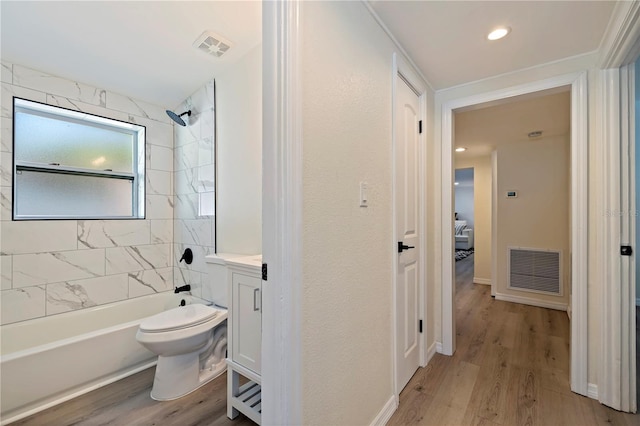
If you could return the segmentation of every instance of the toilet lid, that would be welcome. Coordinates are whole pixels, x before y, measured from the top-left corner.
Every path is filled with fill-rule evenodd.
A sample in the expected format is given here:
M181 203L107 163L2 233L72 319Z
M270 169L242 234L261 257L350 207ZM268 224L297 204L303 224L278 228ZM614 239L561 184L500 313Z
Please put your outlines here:
M149 317L142 321L140 325L140 330L148 332L160 332L177 330L201 324L214 318L221 312L217 309L201 304L192 304L171 309Z

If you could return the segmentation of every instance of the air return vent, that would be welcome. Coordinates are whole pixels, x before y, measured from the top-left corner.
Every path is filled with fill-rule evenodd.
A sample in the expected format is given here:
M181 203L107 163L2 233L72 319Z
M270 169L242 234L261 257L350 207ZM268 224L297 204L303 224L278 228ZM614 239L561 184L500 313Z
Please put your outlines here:
M508 278L509 282L508 287L511 289L557 295L562 296L561 269L561 253L559 251L519 248L508 247L509 265Z
M193 44L193 46L202 51L215 57L220 57L223 55L231 48L232 44L231 42L221 36L210 31L205 31L199 36Z

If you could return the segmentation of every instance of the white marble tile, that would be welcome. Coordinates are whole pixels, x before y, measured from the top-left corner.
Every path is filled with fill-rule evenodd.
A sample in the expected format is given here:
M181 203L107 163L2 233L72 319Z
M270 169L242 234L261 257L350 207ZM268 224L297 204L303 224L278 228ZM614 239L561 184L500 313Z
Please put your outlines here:
M58 95L88 103L102 106L106 106L106 90L67 79L62 77L54 76L16 64L13 68L13 84L15 85L29 88L52 94Z
M8 186L2 186L0 189L0 220L4 221L8 221L12 220L12 187Z
M198 217L211 217L215 216L215 192L203 192L198 194L199 199L198 208Z
M210 219L198 219L194 220L175 220L174 237L174 242L177 244L204 246L212 246L212 234L213 236L212 225L213 221Z
M172 172L155 170L147 170L146 175L146 193L152 195L172 195Z
M198 162L197 166L202 166L214 164L214 150L213 137L207 137L198 141Z
M211 138L212 140L215 136L215 117L214 110L210 109L201 115L200 124L200 131L201 139Z
M205 273L208 271L207 264L205 260L206 256L214 253L213 247L207 247L191 245L178 244L174 244L174 250L173 254L174 260L174 265L181 268ZM188 266L184 261L180 263L180 259L184 251L187 247L191 249L193 253L193 262Z
M7 152L12 152L13 148L12 119L3 116L0 120L1 127L0 140L0 151Z
M3 221L0 225L2 231L1 236L0 245L1 249L0 254L17 254L50 252L70 250L77 250L77 221L60 221Z
M84 249L114 247L136 245L144 245L150 243L150 224L148 220L78 220L78 249Z
M191 292L194 296L198 297L202 297L202 273L200 272L177 267L174 270L174 284L176 287L183 286L187 284L191 285Z
M127 274L114 275L90 279L70 281L50 284L46 285L46 314L49 315L101 305L127 299L128 295L128 278Z
M128 274L129 292L129 297L131 298L156 293L172 290L174 288L173 283L173 268L171 267L148 270Z
M210 192L215 190L215 185L214 187L215 179L215 169L213 165L209 165L197 168L197 192Z
M1 321L3 325L16 322L45 316L45 287L34 286L30 287L2 291L0 298L1 300Z
M13 64L2 60L1 65L1 69L0 78L1 82L8 83L13 83Z
M146 195L146 219L150 220L163 219L173 219L173 197L165 195Z
M14 288L82 279L100 277L105 275L105 252L103 248L93 250L84 250L17 255L13 255L13 284Z
M174 132L173 125L142 118L136 119L136 123L146 127L146 143L172 149L174 148Z
M195 141L190 143L180 146L175 149L175 153L174 170L176 171L194 168L199 165L199 143Z
M178 171L174 173L174 190L177 195L193 194L198 192L198 179L197 175L198 169L196 168L194 169L189 169Z
M194 142L201 139L200 125L192 125L190 122L189 125L185 126L174 125L174 135L175 147L177 147Z
M73 110L78 111L122 121L130 122L128 113L111 110L102 106L88 103L58 95L46 94L47 104Z
M169 243L169 244L173 242L173 220L169 219L163 219L159 220L150 220L151 234L151 243L154 244Z
M171 244L157 244L151 245L110 248L106 249L106 275L122 273L137 272L137 271L163 268L171 266Z
M146 151L147 168L149 169L173 172L173 150L169 148L153 145L147 144Z
M39 102L46 102L46 94L38 91L6 83L2 83L0 87L1 95L1 100L0 105L1 109L0 116L9 118L13 118L13 96Z
M143 101L134 99L120 94L109 91L107 94L106 108L129 113L134 115L170 124L171 121L165 111L167 109L160 106L151 104Z
M0 186L12 186L13 176L13 154L10 152L0 151Z
M177 219L194 219L198 218L199 214L199 194L195 193L190 193L186 194L176 195L174 198L175 202L174 213L174 217Z
M0 278L1 290L6 290L12 288L12 256L0 256Z

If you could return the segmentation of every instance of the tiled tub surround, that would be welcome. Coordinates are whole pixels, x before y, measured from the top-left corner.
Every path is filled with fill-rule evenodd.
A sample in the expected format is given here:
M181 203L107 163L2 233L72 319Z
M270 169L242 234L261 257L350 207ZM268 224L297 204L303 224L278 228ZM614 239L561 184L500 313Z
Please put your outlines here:
M173 289L173 234L174 203L173 194L173 126L162 108L102 89L50 75L15 64L2 62L0 158L0 228L1 323L6 324L96 306ZM81 220L11 221L12 179L12 100L13 96L143 125L146 129L146 218L142 220ZM204 165L212 167L212 160Z
M211 299L202 285L207 278L207 269L204 256L215 253L215 229L214 225L215 189L215 143L214 82L212 79L173 110L180 113L191 109L192 115L188 118L186 127L175 126L174 181L175 188L174 209L174 278L177 286L190 284L194 295L210 301ZM194 259L191 265L179 261L185 248L193 249Z
M0 360L0 393L1 403L0 424L4 425L152 366L157 362L157 356L140 345L135 338L140 322L146 317L177 306L183 298L187 304L203 302L192 297L163 292L104 306L74 311L46 318L37 318L0 327L0 338L3 342Z

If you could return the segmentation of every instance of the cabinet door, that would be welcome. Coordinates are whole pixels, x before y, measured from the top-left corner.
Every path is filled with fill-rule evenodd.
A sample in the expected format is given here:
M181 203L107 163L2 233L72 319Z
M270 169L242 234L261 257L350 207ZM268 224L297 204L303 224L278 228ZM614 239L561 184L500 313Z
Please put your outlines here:
M232 359L243 366L259 374L261 374L261 278L248 276L232 272L232 283L233 299L232 304L233 338Z

